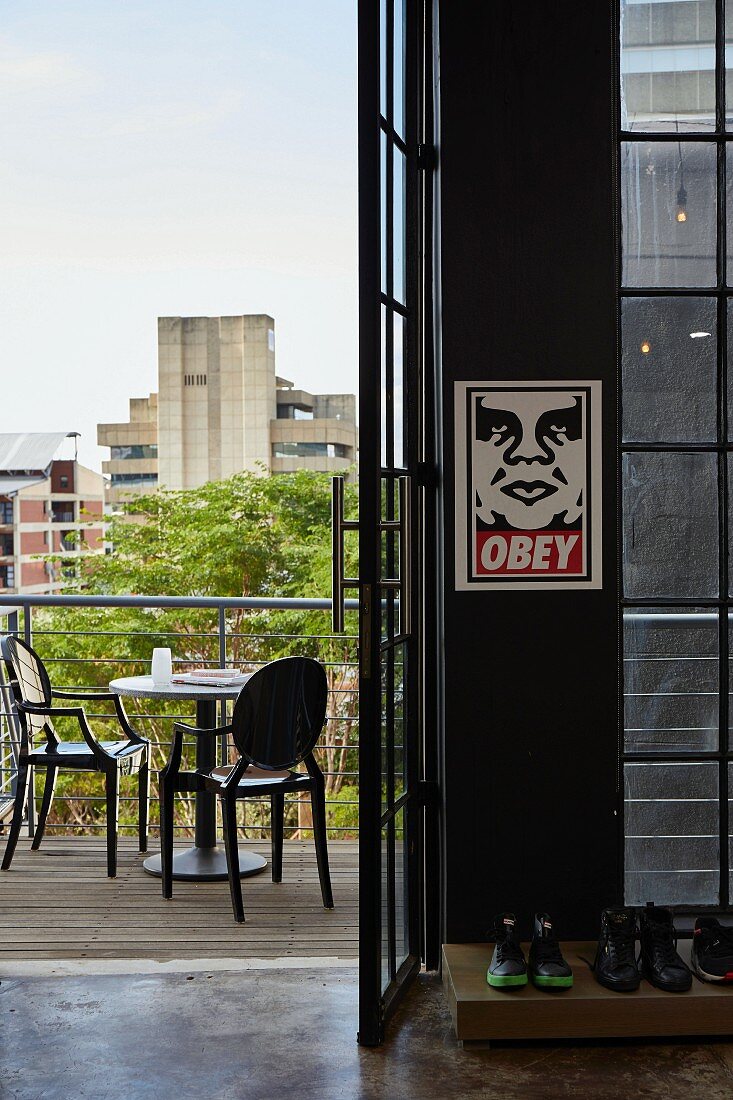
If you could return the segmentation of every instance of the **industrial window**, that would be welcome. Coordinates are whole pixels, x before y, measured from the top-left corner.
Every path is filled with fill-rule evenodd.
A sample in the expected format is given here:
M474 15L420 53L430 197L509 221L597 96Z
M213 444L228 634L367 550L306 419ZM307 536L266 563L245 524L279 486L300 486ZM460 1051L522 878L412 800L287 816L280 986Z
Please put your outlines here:
M148 459L157 458L158 451L157 444L136 444L138 445L114 446L111 447L111 460L117 460L140 459Z
M347 458L349 450L347 445L316 442L275 442L273 446L273 457L314 457Z
M728 697L731 609L730 542L733 379L727 380L733 306L733 83L725 68L726 20L733 30L733 0L622 0L620 7L620 242L621 422L620 477L623 522L621 564L623 607L625 854L625 901L728 908L732 894L728 797L733 778Z
M6 565L0 565L0 588L10 588L14 587L15 581L13 565L8 564Z
M12 501L0 501L0 524L7 525L13 525L13 505Z

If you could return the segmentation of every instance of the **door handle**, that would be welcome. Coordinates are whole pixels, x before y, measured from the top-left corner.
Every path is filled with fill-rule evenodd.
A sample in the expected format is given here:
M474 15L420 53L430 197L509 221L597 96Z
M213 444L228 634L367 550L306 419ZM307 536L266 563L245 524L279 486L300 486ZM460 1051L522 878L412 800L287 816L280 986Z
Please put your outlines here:
M335 634L345 630L345 593L347 589L360 587L358 578L344 577L344 532L348 530L358 530L358 521L349 521L344 518L344 477L332 477L332 628Z

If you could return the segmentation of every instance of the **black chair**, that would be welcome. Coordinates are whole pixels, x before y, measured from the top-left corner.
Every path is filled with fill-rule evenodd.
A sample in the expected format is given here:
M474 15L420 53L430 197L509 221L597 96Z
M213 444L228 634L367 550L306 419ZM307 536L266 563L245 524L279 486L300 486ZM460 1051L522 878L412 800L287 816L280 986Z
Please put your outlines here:
M132 729L118 695L105 692L68 692L52 690L48 674L41 660L31 647L16 637L10 636L2 640L1 647L17 710L21 732L13 815L1 870L9 870L23 819L29 768L45 769L46 776L40 812L31 847L36 851L40 846L52 801L59 768L90 772L102 772L105 776L107 816L107 868L109 877L116 877L119 798L119 779L121 775L139 774L139 846L141 853L147 850L149 788L149 742ZM90 728L83 707L53 706L55 700L114 701L117 718L128 740L100 743ZM51 721L52 717L71 717L78 721L84 742L67 742L60 739ZM45 746L37 747L33 744L36 735L45 737Z
M270 796L272 841L272 881L282 882L284 815L284 793L310 791L318 870L324 908L333 909L327 847L324 777L312 753L326 719L327 681L324 669L316 660L304 657L289 657L274 661L257 671L242 689L235 704L231 724L207 731L176 722L170 759L160 774L162 881L163 897L172 898L173 850L173 805L175 792L210 791L220 797L231 898L236 922L244 923L244 918L237 837L236 803L240 798ZM231 734L240 756L234 765L208 771L180 772L183 734L202 734ZM306 773L291 770L301 763L305 765Z

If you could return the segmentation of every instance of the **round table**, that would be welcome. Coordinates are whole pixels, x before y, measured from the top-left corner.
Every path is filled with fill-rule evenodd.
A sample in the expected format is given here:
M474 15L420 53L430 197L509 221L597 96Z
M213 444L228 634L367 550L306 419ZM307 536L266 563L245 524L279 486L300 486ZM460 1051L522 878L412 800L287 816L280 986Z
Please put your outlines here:
M195 796L195 817L194 844L190 848L174 852L173 865L173 878L179 880L213 881L228 879L224 847L217 844L216 831L216 795L207 791L198 791ZM196 702L196 726L201 729L213 729L216 725L216 702L236 699L241 689L241 684L235 687L213 686L176 683L154 684L152 676L135 676L116 679L109 683L109 690L119 695L134 698L158 699ZM196 736L196 768L208 773L216 764L216 734ZM240 876L245 877L260 873L267 867L267 859L255 853L239 848ZM143 864L145 872L161 877L161 855L155 854L146 859Z

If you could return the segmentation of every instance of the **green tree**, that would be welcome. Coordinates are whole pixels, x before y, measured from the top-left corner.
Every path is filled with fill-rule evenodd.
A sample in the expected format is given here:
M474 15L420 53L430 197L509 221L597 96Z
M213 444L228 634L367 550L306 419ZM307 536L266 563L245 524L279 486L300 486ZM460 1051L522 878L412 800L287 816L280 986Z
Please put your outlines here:
M262 476L247 472L191 490L163 491L131 500L110 520L107 537L113 548L110 554L83 553L80 558L53 558L63 571L75 574L65 591L92 595L330 597L330 480L326 475L303 471ZM59 686L104 686L114 677L146 672L153 646L170 645L178 669L219 662L216 612L210 609L60 608L34 612L33 640ZM227 664L249 667L296 651L320 658L329 677L329 715L319 759L327 775L327 799L337 803L330 814L333 826L348 829L356 825L356 793L358 700L354 637L331 635L329 614L321 611L237 609L227 614ZM54 820L81 825L91 824L103 814L94 778L76 775L60 778ZM177 708L171 704L142 704L138 714L130 713L142 733L161 745L154 755L154 769L162 766ZM290 804L287 822L293 834L312 825L307 804ZM256 804L243 806L247 827L256 830L267 825L267 810ZM194 807L184 804L179 809L178 820L191 827ZM345 502L353 514L356 507L356 488L348 485ZM355 571L354 546L347 548L347 572ZM73 790L83 801L65 804L62 797Z

